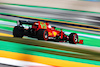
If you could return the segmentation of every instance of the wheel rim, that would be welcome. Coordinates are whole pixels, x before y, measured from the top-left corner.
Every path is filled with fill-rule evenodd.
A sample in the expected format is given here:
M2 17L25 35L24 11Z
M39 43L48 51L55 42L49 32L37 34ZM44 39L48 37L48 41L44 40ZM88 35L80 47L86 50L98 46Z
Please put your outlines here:
M44 36L44 40L48 40L48 33L45 29L44 33L43 38Z
M73 41L75 44L78 43L78 35L76 34L74 34L73 39Z
M45 35L44 35L47 40L48 37L47 32L45 32Z
M78 42L78 39L76 34L75 38L75 42Z

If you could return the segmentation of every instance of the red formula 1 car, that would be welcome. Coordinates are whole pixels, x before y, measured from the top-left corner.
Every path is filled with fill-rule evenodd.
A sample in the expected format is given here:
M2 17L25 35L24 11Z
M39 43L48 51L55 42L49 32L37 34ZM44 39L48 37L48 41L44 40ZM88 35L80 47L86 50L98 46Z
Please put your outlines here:
M14 27L13 31L13 35L14 37L18 37L22 38L24 36L34 37L38 39L39 40L47 40L45 41L50 40L51 40L51 39L55 41L60 42L61 41L62 43L62 41L66 42L69 41L69 43L75 44L79 43L82 44L83 42L81 39L78 43L78 35L75 33L71 33L69 36L65 34L62 30L60 31L56 30L55 27L52 27L48 24L50 23L45 22L37 21L39 22L26 21L20 20L17 22L17 26ZM24 28L22 24L23 24L31 25L32 26L27 29Z

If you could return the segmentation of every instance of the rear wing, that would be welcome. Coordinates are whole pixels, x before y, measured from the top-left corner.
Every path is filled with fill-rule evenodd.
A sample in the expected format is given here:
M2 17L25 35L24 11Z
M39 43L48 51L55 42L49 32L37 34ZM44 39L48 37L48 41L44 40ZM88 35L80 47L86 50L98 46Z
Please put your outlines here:
M33 25L33 23L35 22L31 21L19 20L17 23L17 25L28 24L29 25Z
M43 29L47 29L48 23L43 22L39 21L38 22L32 21L19 20L17 23L17 26L21 26L19 25L23 26L21 25L24 24L35 26L32 24L36 24L34 25L38 26L38 28Z

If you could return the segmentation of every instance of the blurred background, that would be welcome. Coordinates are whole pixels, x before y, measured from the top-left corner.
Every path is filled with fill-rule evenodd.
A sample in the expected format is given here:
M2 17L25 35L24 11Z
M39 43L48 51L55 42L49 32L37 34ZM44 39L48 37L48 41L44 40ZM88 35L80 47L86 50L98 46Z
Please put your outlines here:
M100 67L100 6L100 0L0 0L0 47L0 62L1 67L15 66L29 67L33 66L34 67L74 67ZM83 40L84 42L84 44L75 44L77 45L66 43L61 43L49 41L43 41L35 39L36 38L24 37L23 39L19 38L11 38L13 37L12 33L13 29L13 27L17 25L18 24L16 24L18 20L25 20L38 21L42 21L49 22L52 26L56 26L57 27L56 30L64 29L62 30L66 33L65 34L69 35L71 32L76 33L79 35L79 39ZM27 28L27 25L24 26Z

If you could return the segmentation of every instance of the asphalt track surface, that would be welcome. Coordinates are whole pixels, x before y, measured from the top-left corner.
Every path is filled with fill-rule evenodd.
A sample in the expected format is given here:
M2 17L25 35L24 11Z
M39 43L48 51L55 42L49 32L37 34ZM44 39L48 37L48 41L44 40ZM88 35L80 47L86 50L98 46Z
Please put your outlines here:
M82 20L87 18L87 16L91 16L92 14L87 13L89 14L84 13L86 14L79 12L73 12L69 11L57 10L51 9L39 8L35 8L23 7L19 6L21 7L17 6L5 5L0 5L0 12L3 13L1 12L6 13L11 13L21 15L34 16L39 17L50 18L64 20L76 21L82 23L86 23L94 25L99 26L99 24L100 24L98 20L94 20L93 18L93 20L91 19L92 20L90 23L90 19L87 20ZM95 31L81 29L69 27L58 25L60 24L56 25L58 24L51 24L51 25L61 28L65 29L76 30L77 32L77 30L82 32L83 31L88 33L99 34L99 32ZM11 19L18 21L19 19L23 19L22 18L12 17L0 16L0 18L10 19L13 20ZM95 14L92 15L96 16L100 16L97 14L93 15ZM92 24L92 21L96 21L94 22Z

